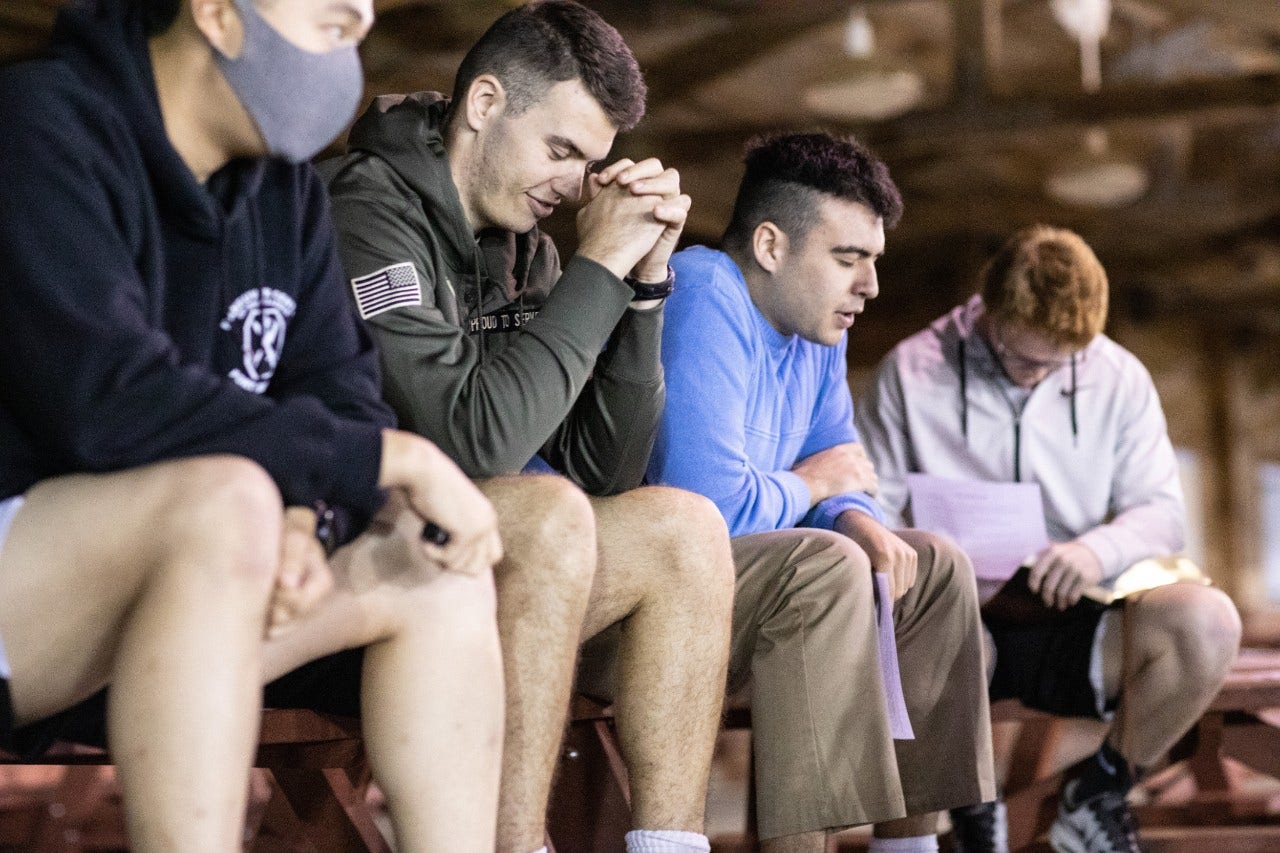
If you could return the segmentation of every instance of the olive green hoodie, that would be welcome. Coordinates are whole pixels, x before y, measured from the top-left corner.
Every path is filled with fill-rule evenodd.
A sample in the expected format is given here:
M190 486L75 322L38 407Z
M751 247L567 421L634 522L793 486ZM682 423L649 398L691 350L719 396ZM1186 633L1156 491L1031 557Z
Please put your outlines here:
M382 351L384 394L404 425L436 443L473 478L519 472L537 454L592 495L613 494L640 485L665 398L660 355L662 309L630 312L631 289L598 263L576 256L561 270L554 244L536 228L524 235L492 229L473 235L451 177L442 134L447 100L435 93L382 96L359 119L349 135L349 153L320 167L329 182L341 258L355 290L384 270L396 270L400 308L360 307ZM414 293L414 272L421 294Z

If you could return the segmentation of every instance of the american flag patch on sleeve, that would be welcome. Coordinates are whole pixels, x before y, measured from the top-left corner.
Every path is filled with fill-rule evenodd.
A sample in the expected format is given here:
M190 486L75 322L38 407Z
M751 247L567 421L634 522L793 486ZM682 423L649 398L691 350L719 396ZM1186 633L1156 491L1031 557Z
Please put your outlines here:
M422 305L421 284L413 262L402 262L350 280L361 317L366 320L381 313L398 307Z

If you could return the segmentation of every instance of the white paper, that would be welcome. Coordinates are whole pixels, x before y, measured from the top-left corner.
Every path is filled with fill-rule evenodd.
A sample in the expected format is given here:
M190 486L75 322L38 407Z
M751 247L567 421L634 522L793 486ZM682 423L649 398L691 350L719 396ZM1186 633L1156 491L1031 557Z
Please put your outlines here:
M922 474L907 474L913 525L920 529L947 534L954 539L969 556L979 579L1004 581L1011 577L1027 558L1040 552L1049 545L1039 484L1032 483L1005 483L952 479Z
M896 740L914 739L913 729L908 714L901 682L893 616L893 600L888 574L874 571L873 575L876 587L877 638L879 667L891 737Z

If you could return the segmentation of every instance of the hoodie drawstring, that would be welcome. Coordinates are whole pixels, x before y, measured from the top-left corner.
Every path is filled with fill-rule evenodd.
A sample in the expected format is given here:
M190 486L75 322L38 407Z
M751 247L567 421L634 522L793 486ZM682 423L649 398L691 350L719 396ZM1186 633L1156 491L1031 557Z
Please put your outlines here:
M959 383L961 402L961 428L966 448L968 447L968 411L967 388L967 370L966 339L962 337L958 339Z
M960 425L966 448L969 446L969 407L967 392L967 338L958 336L958 363L960 406ZM1069 397L1069 415L1074 447L1078 446L1079 432L1077 404L1077 391L1078 359L1077 354L1073 353L1070 360L1071 388L1062 394ZM1013 478L1015 482L1021 482L1020 474L1021 414L1010 402L1010 408L1014 423Z
M1078 446L1078 424L1076 399L1077 393L1077 358L1074 352L1071 357L1070 368L1071 366L1071 386L1069 397L1070 416L1073 439L1073 446Z

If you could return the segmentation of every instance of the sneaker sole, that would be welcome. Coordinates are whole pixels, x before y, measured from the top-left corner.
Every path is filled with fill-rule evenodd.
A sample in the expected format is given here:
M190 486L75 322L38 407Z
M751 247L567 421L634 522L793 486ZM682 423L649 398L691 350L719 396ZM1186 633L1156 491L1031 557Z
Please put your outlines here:
M1051 827L1048 840L1051 847L1056 853L1087 853L1086 849L1075 836L1055 822Z

